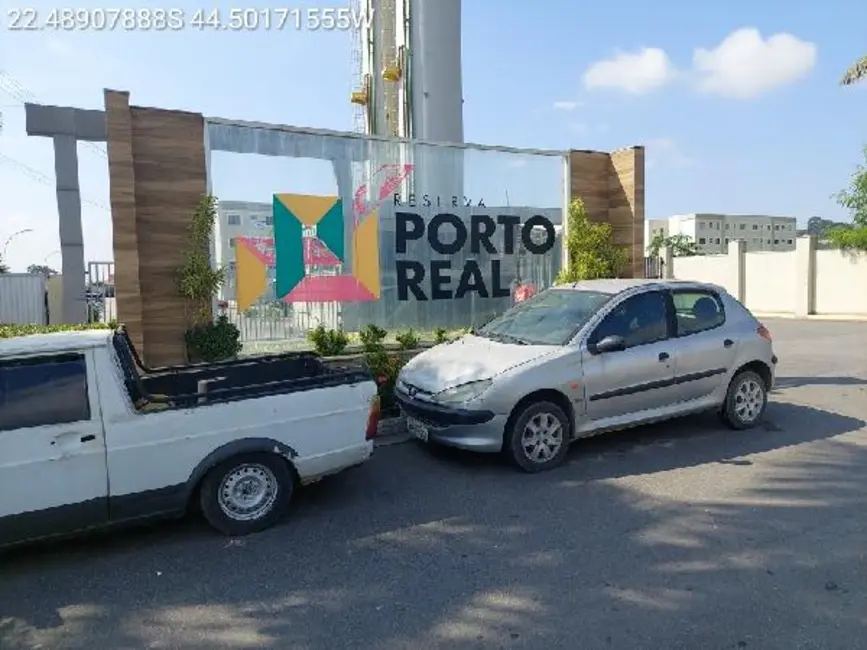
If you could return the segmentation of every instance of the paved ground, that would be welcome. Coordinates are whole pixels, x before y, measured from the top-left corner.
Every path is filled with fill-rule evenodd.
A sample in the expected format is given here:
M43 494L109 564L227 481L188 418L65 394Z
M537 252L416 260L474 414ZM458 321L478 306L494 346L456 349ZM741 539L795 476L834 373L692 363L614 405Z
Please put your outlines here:
M781 381L763 430L737 434L720 428L709 416L578 443L563 469L535 477L519 474L493 460L452 454L431 454L413 443L382 448L368 465L307 491L288 523L259 536L232 541L215 536L195 521L19 553L0 559L0 648L119 650L146 648L319 650L364 649L492 648L546 650L645 649L851 649L865 646L867 632L867 324L779 321L769 323L778 341Z

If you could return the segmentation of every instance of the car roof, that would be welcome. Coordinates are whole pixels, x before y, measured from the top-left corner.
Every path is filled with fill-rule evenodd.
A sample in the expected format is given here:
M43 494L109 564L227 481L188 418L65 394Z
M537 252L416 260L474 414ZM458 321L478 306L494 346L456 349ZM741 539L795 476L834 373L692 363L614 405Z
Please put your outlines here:
M13 337L0 339L0 358L36 354L47 354L69 352L99 347L107 345L114 332L113 330L99 329L98 330L66 331Z
M714 284L694 281L666 279L623 278L625 279L607 279L585 280L570 284L558 285L554 289L593 291L613 295L640 288L650 288L674 290L679 289L699 289L712 290L718 292L725 292L724 288Z

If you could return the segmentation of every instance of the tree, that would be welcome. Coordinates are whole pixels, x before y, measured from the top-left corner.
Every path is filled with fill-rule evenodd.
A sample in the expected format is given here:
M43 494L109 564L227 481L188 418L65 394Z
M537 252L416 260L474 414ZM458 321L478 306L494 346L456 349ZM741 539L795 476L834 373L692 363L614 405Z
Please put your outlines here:
M37 275L42 275L48 278L57 275L57 271L46 265L42 265L32 264L27 267L27 273Z
M827 239L827 233L836 228L842 228L847 229L851 228L851 224L825 219L818 216L812 216L807 222L807 228L803 231L799 231L799 234L803 234L815 236L820 240Z
M867 56L863 56L854 63L845 73L840 82L841 85L852 85L867 78Z
M849 187L839 192L835 197L838 203L850 212L853 218L852 225L835 226L826 233L829 241L844 250L855 251L867 251L867 165L858 165L850 180ZM863 150L864 162L867 163L867 146Z
M0 274L4 274L9 272L9 267L5 264L3 260L2 255L0 255Z
M567 232L565 244L566 248L567 267L561 270L556 279L557 284L576 282L583 280L620 277L629 263L629 256L627 250L613 243L611 224L591 222L582 199L576 198L571 202L568 212Z
M692 238L685 234L680 233L668 236L658 232L653 238L647 248L648 255L651 257L659 257L660 252L663 248L667 248L671 250L674 257L684 257L700 255L701 252L696 243Z

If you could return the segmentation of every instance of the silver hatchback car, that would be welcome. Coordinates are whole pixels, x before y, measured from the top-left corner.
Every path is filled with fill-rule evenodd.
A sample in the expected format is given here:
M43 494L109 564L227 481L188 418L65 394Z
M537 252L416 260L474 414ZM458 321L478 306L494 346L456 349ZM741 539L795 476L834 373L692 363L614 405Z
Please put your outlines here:
M717 410L723 422L735 429L748 429L761 422L775 375L776 360L769 331L740 303L719 286L694 282L645 280L597 280L553 287L515 306L466 337L428 349L412 359L399 374L395 393L412 433L421 440L476 451L506 453L522 470L533 472L553 468L564 461L570 441L604 432L709 410Z

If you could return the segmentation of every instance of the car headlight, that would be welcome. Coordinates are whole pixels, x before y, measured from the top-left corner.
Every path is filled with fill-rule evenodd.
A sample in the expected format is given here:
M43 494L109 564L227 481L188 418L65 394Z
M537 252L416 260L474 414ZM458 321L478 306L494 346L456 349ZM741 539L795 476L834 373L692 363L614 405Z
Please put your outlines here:
M492 380L487 379L473 382L454 387L440 392L434 395L433 399L438 402L448 404L456 404L470 401L479 397L490 387Z

